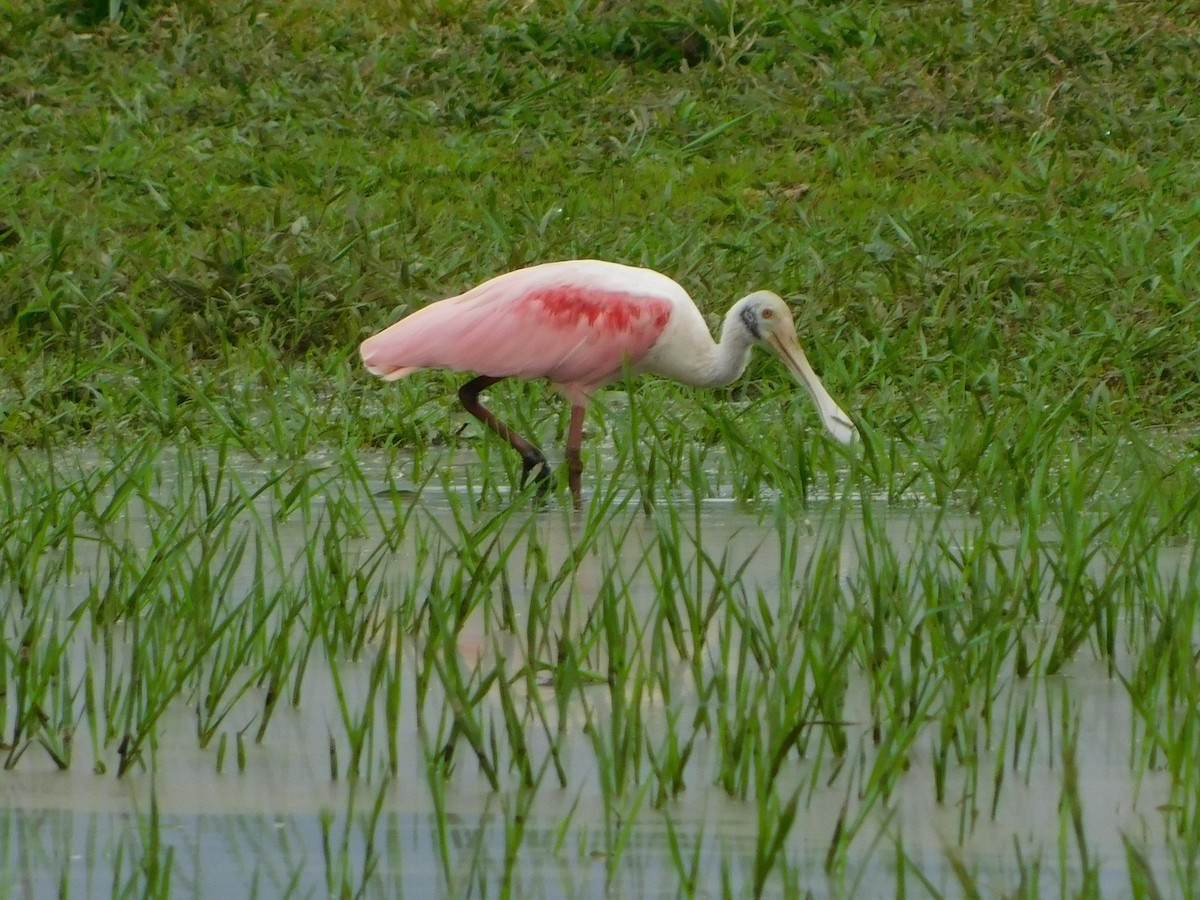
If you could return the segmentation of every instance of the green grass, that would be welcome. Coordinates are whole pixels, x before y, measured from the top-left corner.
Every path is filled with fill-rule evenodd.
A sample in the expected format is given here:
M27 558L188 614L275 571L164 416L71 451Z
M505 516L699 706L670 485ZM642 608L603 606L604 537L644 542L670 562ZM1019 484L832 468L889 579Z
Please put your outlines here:
M690 20L682 3L638 10L537 5L517 19L484 7L458 19L433 4L379 18L364 8L310 4L232 14L188 5L129 14L126 26L82 30L59 18L7 12L0 39L13 63L5 77L3 217L16 237L2 248L5 357L20 400L6 414L6 441L34 443L89 433L118 417L142 426L176 427L117 375L153 354L182 374L192 368L269 394L284 370L303 365L313 379L349 363L355 341L402 311L519 264L585 255L648 264L679 278L711 312L760 285L800 299L799 323L825 376L874 427L909 434L936 428L980 392L1038 406L1080 385L1066 424L1072 433L1120 422L1173 425L1197 411L1196 342L1183 339L1195 318L1197 213L1194 35L1185 7L1139 14L1070 3L1019 7L1002 18L936 2L915 7L850 6L787 14L736 4L731 27ZM358 439L375 445L395 432L381 423L356 427ZM757 365L743 391L779 374Z
M48 10L0 5L0 532L0 760L15 773L34 765L134 779L170 777L159 743L174 708L191 710L196 745L226 777L252 777L279 738L279 719L332 696L310 741L327 751L329 781L348 785L345 808L322 819L323 890L351 896L388 878L382 826L391 781L417 773L433 809L433 848L444 891L521 895L537 854L594 861L604 884L621 891L645 828L664 844L681 893L795 894L816 877L847 895L891 872L896 890L939 894L1181 892L1195 879L1200 822L1196 676L1200 399L1200 166L1200 7L1196 3L844 4L539 2L526 6L428 0L391 4L306 2L283 5L57 3ZM760 286L788 296L814 367L860 425L862 441L849 452L825 440L807 398L764 353L732 388L707 393L649 379L600 394L587 421L584 511L572 514L562 483L543 507L518 489L520 462L456 408L457 375L432 373L384 386L359 368L357 342L404 312L522 264L585 256L649 265L677 278L712 317ZM1088 712L1071 679L1094 668L1128 704L1129 783L1162 800L1144 834L1123 834L1116 851L1127 878L1107 881L1087 784ZM152 803L110 870L114 895L180 890L180 860ZM1032 786L1049 797L1059 830L987 867L971 842ZM567 414L543 384L493 388L495 408L558 458ZM500 860L452 831L456 790L488 791ZM718 828L689 813L693 796L715 796L753 822L748 854L728 854ZM916 808L953 822L937 869L896 823ZM549 795L574 797L551 842L535 826ZM743 516L746 539L710 537L722 516Z

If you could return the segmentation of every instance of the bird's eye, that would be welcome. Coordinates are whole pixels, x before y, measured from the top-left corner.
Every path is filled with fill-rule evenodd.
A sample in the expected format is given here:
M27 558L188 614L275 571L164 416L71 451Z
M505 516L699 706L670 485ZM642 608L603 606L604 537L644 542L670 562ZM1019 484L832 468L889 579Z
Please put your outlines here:
M768 308L762 310L760 314L762 319L771 319L774 314L772 310Z

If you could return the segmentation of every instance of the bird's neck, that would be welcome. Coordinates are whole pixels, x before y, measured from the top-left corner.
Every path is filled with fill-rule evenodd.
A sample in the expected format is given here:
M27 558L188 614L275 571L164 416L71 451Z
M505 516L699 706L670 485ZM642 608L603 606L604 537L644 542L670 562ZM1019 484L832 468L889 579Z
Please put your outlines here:
M738 326L727 318L719 341L712 345L702 368L702 380L696 382L699 386L712 387L724 386L731 383L743 373L748 363L752 344L752 340L743 327Z

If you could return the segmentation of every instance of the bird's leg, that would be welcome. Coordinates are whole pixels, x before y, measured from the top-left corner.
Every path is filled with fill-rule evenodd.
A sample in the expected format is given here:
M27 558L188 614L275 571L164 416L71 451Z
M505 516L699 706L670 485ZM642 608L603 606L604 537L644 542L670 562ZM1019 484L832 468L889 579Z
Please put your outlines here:
M581 498L581 480L582 468L581 451L583 424L585 416L585 407L581 405L572 405L569 428L566 444L566 451L569 485L575 508L580 509L582 505Z
M503 379L490 376L478 376L465 384L458 392L459 399L465 409L511 445L522 456L523 468L521 482L522 486L532 472L544 488L549 478L549 468L542 452L534 445L517 433L479 402L479 393Z

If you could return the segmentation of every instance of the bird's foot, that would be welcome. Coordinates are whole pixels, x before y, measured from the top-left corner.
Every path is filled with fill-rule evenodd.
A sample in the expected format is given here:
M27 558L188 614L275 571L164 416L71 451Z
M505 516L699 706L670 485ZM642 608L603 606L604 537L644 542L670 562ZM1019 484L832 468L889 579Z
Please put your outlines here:
M550 487L551 481L551 474L549 464L541 453L523 454L522 474L520 484L523 489L531 476L537 481L537 493L539 497L544 496Z

